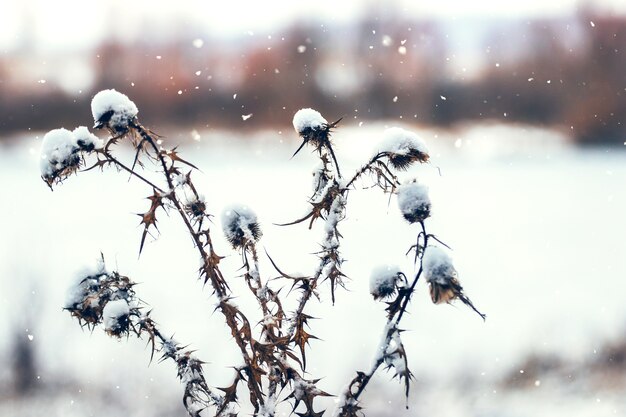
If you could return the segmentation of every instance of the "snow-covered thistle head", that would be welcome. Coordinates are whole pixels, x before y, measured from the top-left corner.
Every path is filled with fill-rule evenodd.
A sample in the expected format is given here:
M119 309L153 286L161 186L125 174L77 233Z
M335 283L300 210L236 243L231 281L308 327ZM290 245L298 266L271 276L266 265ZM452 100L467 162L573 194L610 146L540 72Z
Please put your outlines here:
M62 180L74 172L79 168L81 161L78 144L72 132L63 128L53 130L45 134L42 142L40 154L41 158L40 163L41 176L49 185Z
M450 256L445 250L437 246L428 245L425 250L422 260L422 265L425 278L429 285L431 298L434 304L449 303L456 299L460 299L462 302L473 310L485 321L486 316L478 310L464 293L463 288L459 282L457 277L458 275Z
M403 283L402 279L404 275L397 266L389 265L382 265L373 269L370 278L370 286L369 284L370 292L375 300L384 299L393 296L396 292L399 285Z
M430 216L431 207L431 203L428 192L428 187L419 183L415 180L399 187L397 191L398 197L398 205L403 216L408 222L413 223L421 222Z
M422 265L424 269L424 277L429 284L441 287L448 287L454 281L456 281L457 273L452 263L452 259L445 250L442 249L438 246L429 245L424 252L424 257L422 260ZM437 303L446 302L454 298L454 296L449 297L444 296L440 297L433 297L433 302Z
M81 126L72 131L62 128L49 131L44 137L42 143L40 153L40 169L41 175L45 182L50 186L61 181L79 169L83 161L80 151L90 152L103 146L103 142L89 131L86 127Z
M314 136L315 132L320 132L326 130L328 126L327 120L316 110L309 108L303 108L296 112L293 118L293 125L297 133L304 138L310 136Z
M429 161L429 155L428 150L424 141L414 133L398 127L393 127L386 130L383 135L383 140L377 149L377 153L383 154L388 158L389 162L395 169L402 170L406 169L415 162L419 162L423 163Z
M199 218L203 217L206 213L206 205L204 197L201 195L197 196L193 195L188 197L184 203L185 210L188 214L194 218Z
M93 98L91 104L91 109L95 124L94 128L108 127L114 133L123 133L128 131L130 125L135 119L138 113L138 107L127 96L113 89L99 91Z
M462 289L457 279L457 272L453 265L452 259L446 251L437 246L429 245L425 250L422 263L425 278L430 287L430 294L433 302L437 304L450 302L459 296Z
M246 206L242 205L233 205L224 210L221 217L223 231L226 238L234 248L245 248L249 242L255 243L261 238L262 234L260 226L258 222L256 214Z
M103 322L106 332L113 336L127 335L131 330L129 316L138 314L137 302L133 288L134 284L127 278L114 271L110 273L106 270L103 257L94 267L83 270L78 274L74 285L70 286L64 308L77 318L81 324L92 328Z
M310 108L299 109L293 117L293 126L296 131L303 140L302 144L298 148L293 155L294 156L307 144L314 146L324 161L326 155L322 156L322 149L328 150L337 170L337 174L340 178L339 166L332 147L330 137L330 131L342 120L340 119L332 123L328 123L326 119L317 111Z

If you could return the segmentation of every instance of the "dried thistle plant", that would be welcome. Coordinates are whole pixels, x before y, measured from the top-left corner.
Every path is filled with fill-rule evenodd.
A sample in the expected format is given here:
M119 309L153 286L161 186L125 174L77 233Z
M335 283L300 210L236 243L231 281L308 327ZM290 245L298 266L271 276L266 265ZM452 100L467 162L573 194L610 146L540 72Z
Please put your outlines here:
M185 389L183 404L190 415L236 416L242 411L238 392L245 388L254 416L274 417L282 404L290 404L291 412L303 417L321 416L326 412L315 399L331 395L319 387L320 379L310 378L306 370L309 342L317 337L310 330L312 317L305 311L311 298L321 299L322 283L329 282L331 301L336 302L337 289L347 285L343 267L341 222L345 219L349 195L359 181L370 181L384 193L397 196L401 214L411 224L419 225L416 242L408 251L414 250L417 271L413 277L394 266L384 266L373 271L370 281L370 291L374 299L386 303L387 320L370 369L358 372L340 395L334 414L341 416L362 415L361 397L371 379L382 365L404 384L407 399L412 375L400 325L420 277L425 276L434 303L449 303L458 299L482 316L464 293L449 255L441 247L430 244L433 240L441 243L434 235L427 233L425 223L432 211L427 187L416 181L401 184L396 174L416 163L427 163L430 158L427 147L415 134L399 128L387 129L384 139L368 161L349 178L342 177L331 139L331 132L340 122L329 123L315 110L303 109L294 114L293 125L303 141L294 156L305 146L311 146L321 162L313 173L313 187L307 215L282 226L308 221L309 229L318 221L323 223L317 267L308 276L292 276L283 272L273 258L268 258L280 276L274 280L264 278L259 267L258 243L262 237L260 222L252 209L242 205L228 207L222 214L223 231L233 250L239 251L242 261L242 276L262 315L257 322L232 301L237 295L232 292L220 268L221 257L214 248L205 198L191 180L196 166L181 158L176 149L163 149L157 135L139 123L137 106L125 95L114 90L105 90L95 95L91 104L96 129L105 129L110 135L103 141L81 126L75 130L56 129L45 135L42 145L41 176L48 186L57 186L76 172L112 166L144 184L149 190L147 211L139 214L142 232L138 249L141 254L148 235L158 232L156 220L164 214L177 213L193 242L201 263L199 278L211 288L217 300L215 310L221 313L241 357L229 386L219 388L211 387L203 371L203 362L171 338L165 337L144 304L136 295L133 281L117 272L106 270L103 256L94 270L82 273L70 293L65 309L83 325L92 330L101 325L108 335L116 338L134 336L148 340L152 358L156 353L176 363L179 378ZM136 150L132 164L126 164L113 154L119 141L130 141ZM295 311L286 311L283 307L288 297L295 298ZM160 181L143 172L155 165ZM290 289L286 294L269 281L285 283Z

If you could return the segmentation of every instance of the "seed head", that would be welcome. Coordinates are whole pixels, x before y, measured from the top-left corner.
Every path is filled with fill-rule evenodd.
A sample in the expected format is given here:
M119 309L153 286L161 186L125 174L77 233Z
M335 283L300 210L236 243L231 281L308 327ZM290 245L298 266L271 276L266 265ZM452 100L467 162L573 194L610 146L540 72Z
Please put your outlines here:
M375 268L373 270L370 277L370 292L375 300L384 299L393 296L396 292L401 279L403 275L398 266L390 265L383 265Z
M429 245L425 250L423 259L422 261L425 279L429 284L432 301L437 304L442 303L447 303L455 299L461 294L462 288L457 278L457 272L453 265L452 260L446 251L437 246Z
M430 216L431 204L428 192L428 187L419 183L415 180L412 181L398 188L398 205L403 216L410 223L415 223L423 221Z
M73 132L63 128L52 130L45 135L43 139L40 153L41 157L40 163L40 167L42 178L50 185L61 181L74 172L79 168L81 163L80 150Z
M91 104L92 113L95 123L94 128L99 128L106 127L116 134L127 132L132 121L134 121L138 113L138 107L127 96L113 89L99 91L93 98Z
M223 211L221 220L223 231L227 239L234 248L244 248L250 242L256 242L261 238L262 234L260 226L257 220L256 214L246 206L242 205L233 205Z
M388 128L384 133L382 142L379 146L376 153L381 153L387 157L391 166L399 170L405 170L415 162L419 162L423 163L429 161L429 155L427 147L423 140L414 133L398 127Z

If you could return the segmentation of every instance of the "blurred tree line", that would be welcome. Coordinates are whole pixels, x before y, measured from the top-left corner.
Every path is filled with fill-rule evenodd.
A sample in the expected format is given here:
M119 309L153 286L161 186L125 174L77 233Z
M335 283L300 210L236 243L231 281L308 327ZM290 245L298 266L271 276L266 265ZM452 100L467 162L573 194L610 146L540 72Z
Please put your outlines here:
M365 120L388 118L441 126L474 120L495 120L555 126L569 130L578 143L625 143L626 131L623 121L626 109L626 18L581 13L578 17L539 20L474 23L484 34L468 44L462 21L445 24L437 21L410 21L401 17L369 18L339 27L301 21L276 35L247 35L237 39L204 39L201 43L186 35L158 45L147 40L126 44L114 41L104 42L93 51L48 57L45 81L21 71L36 60L28 50L5 55L0 62L0 134L27 129L47 129L60 123L69 128L85 118L91 96L100 89L115 88L129 95L139 106L144 123L182 125L198 129L209 127L255 128L287 125L295 111L302 107L314 107L330 118ZM64 89L54 82L54 72L68 71L68 62L85 62L91 70L89 86L80 91Z

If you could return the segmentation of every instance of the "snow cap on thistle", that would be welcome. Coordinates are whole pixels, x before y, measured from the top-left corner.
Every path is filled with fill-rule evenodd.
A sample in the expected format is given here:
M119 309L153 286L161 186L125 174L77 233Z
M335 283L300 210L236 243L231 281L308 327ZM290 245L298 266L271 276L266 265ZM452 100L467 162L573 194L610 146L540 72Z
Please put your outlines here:
M398 127L394 127L384 130L383 139L377 149L376 154L383 153L388 159L390 164L396 169L401 170L405 170L412 164L417 161L423 163L429 161L429 153L425 143L417 134Z
M94 128L108 127L113 133L123 133L128 131L130 123L135 119L138 113L138 109L135 104L125 95L113 89L99 91L93 98L91 104L91 109L95 124Z
M375 300L384 299L393 295L396 293L398 281L403 275L398 266L392 265L382 265L373 269L370 278L369 288L371 293Z
M423 268L425 279L429 284L432 301L437 304L450 302L459 296L462 289L457 279L457 272L453 265L450 255L444 250L437 246L430 245L426 247L422 261Z
M45 134L41 145L40 156L40 171L42 177L50 186L56 182L60 182L79 168L82 162L80 151L90 152L103 146L103 142L89 131L86 127L81 126L72 131L62 128L52 130Z
M42 177L48 184L52 184L57 179L62 179L76 170L79 166L81 161L79 153L79 148L74 135L67 129L61 128L52 130L45 134L42 143L40 153L41 158L40 163L40 169Z
M421 222L430 216L431 204L428 192L428 187L419 183L415 179L410 182L399 187L397 191L398 197L398 205L403 216L408 222L413 223Z
M293 118L293 125L297 133L302 136L306 135L309 132L319 130L323 130L328 124L327 120L317 111L313 109L309 108L303 108L296 112Z
M84 126L80 126L75 129L72 132L75 138L77 144L81 150L85 151L90 152L96 149L100 149L104 146L104 142L99 138L90 132L88 128Z
M255 213L251 209L244 205L232 205L223 211L221 216L222 228L226 238L234 248L244 248L250 242L256 242L262 237L262 232Z

